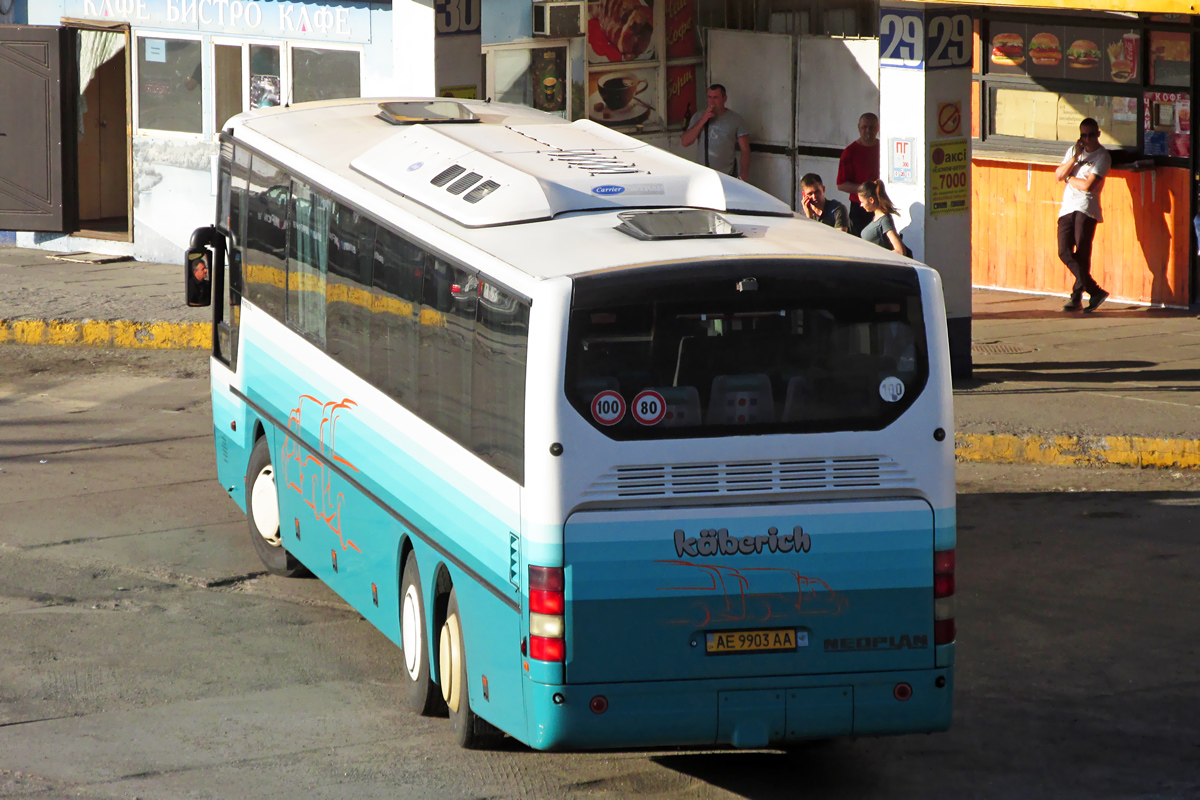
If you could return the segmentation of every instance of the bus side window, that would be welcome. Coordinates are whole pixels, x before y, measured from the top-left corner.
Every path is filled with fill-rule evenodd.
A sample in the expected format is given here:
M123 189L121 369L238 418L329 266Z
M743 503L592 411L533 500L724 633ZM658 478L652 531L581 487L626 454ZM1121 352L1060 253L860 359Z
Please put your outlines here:
M245 297L282 322L285 318L286 255L287 235L287 210L290 193L290 182L286 174L272 163L256 155L252 157L246 208L246 232L244 253L242 261Z
M293 180L289 213L289 234L287 296L287 322L316 343L324 347L326 330L326 283L328 252L327 246L331 201L298 180Z
M519 483L523 483L523 465L525 382L527 357L529 305L511 294L480 277L476 322L472 356L471 396L471 449L486 462Z
M421 310L419 333L420 337L418 391L421 417L460 443L470 443L471 380L472 350L478 283L478 277L456 265L435 257L430 257L424 275L423 304Z
M328 246L328 273L326 287L326 345L328 354L361 377L370 378L370 358L372 257L375 234L375 224L359 213L338 203L334 203L329 227Z
M418 339L417 329L420 310L421 278L425 269L426 255L424 250L380 225L377 229L373 253L369 330L370 351L368 381L414 413L419 412L416 392Z

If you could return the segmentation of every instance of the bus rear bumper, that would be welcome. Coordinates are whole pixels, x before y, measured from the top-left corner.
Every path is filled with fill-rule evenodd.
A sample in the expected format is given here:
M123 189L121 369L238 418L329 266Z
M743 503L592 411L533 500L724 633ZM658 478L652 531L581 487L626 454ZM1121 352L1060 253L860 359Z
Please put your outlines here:
M595 749L639 747L728 745L745 748L765 747L803 740L841 736L923 733L949 730L952 714L953 668L875 673L729 680L564 685L528 684L527 700L533 704L528 744L536 749ZM591 710L593 698L603 698L607 706L601 714Z

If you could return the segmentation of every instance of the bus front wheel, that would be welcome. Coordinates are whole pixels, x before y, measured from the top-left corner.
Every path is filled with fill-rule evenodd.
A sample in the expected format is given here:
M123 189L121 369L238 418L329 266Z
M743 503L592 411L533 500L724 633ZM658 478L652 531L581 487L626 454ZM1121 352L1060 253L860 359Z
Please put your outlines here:
M439 670L441 693L448 709L450 722L458 744L465 749L479 749L489 746L502 737L502 733L489 723L479 717L471 710L470 703L463 631L457 600L456 591L452 588L449 597L445 620L439 636Z
M431 679L429 654L426 647L426 607L421 588L419 573L415 555L409 555L403 570L401 585L401 645L404 664L404 686L405 702L409 709L422 716L436 716L443 712L442 700Z
M271 459L267 439L264 435L255 442L250 457L245 478L248 526L251 540L256 553L270 574L286 577L293 577L304 574L307 570L283 547L279 507L274 468Z

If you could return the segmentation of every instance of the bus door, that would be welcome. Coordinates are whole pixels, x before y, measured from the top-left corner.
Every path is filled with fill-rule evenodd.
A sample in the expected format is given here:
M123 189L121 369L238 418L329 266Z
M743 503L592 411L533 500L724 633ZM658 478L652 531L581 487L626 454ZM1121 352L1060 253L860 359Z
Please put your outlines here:
M235 148L231 139L222 141L220 164L217 231L224 241L224 263L215 264L214 291L220 294L214 298L214 335L211 379L216 453L219 481L245 511L244 474L253 440L248 408L233 392L233 387L241 385L237 374L242 290L242 271L246 197L251 153L241 148Z

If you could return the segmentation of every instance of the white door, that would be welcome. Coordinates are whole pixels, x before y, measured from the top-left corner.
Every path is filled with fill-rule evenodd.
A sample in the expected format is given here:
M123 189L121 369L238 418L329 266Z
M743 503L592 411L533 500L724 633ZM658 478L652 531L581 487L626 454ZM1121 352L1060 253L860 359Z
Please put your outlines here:
M830 195L847 202L848 198L835 187L839 151L858 137L857 120L863 112L879 113L878 40L806 36L713 29L708 31L709 83L725 84L729 95L728 106L747 119L753 148L749 181L797 209L800 177L812 171L820 175Z
M796 182L806 173L815 173L822 178L828 195L848 204L848 195L836 189L838 158L841 150L858 137L857 122L862 113L879 113L879 91L878 40L874 38L854 39L808 36L800 36L797 49L796 114L796 146L799 151L796 161Z
M794 207L796 198L794 153L796 37L787 34L711 29L708 33L708 82L725 85L728 95L728 107L741 115L749 127L751 144L756 148L751 157L749 182Z

